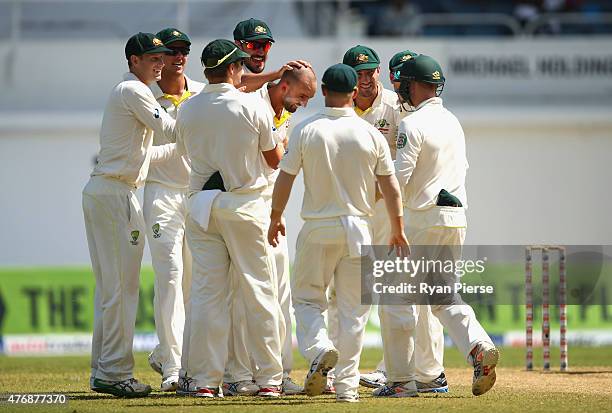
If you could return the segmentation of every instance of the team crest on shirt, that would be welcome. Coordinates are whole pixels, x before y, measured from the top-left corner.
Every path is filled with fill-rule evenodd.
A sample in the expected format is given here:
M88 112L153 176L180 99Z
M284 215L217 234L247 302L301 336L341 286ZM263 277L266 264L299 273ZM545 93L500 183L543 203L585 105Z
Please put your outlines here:
M138 230L135 230L130 232L131 239L130 243L133 245L138 245L139 241L138 241L140 233Z
M375 122L375 127L377 127L379 129L387 129L386 127L390 125L390 123L385 119L380 119Z
M160 224L159 223L155 223L152 227L153 235L154 238L160 238L161 236L160 228Z
M357 61L361 63L365 63L369 61L369 56L365 54L359 54L356 59Z
M153 45L156 46L163 46L163 42L159 39L157 38L153 38L152 41Z
M398 135L397 142L397 149L401 149L405 147L407 143L407 136L405 133L401 133Z
M263 34L267 33L266 29L262 26L257 26L254 28L254 32L256 33Z

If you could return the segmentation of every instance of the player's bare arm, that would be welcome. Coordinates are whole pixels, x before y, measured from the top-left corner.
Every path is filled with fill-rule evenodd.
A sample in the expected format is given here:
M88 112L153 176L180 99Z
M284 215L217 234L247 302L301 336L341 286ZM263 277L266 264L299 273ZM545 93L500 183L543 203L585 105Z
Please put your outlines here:
M296 176L281 170L275 184L272 199L272 209L270 217L271 219L270 225L268 231L268 241L272 246L277 247L279 240L279 233L285 236L285 226L282 220L282 215L288 201L294 181Z
M293 60L286 63L279 69L275 71L263 73L244 73L241 79L241 83L238 87L243 91L248 92L254 91L262 87L266 83L280 79L285 71L294 69L295 68L311 68L311 64L303 60Z
M274 169L277 169L281 159L282 159L284 152L284 148L283 144L277 144L275 148L271 150L267 151L262 151L264 158L269 166Z
M394 247L398 256L406 256L410 254L408 242L404 234L403 211L399 185L395 175L377 175L377 182L384 199L391 224L391 234L389 242L390 246Z

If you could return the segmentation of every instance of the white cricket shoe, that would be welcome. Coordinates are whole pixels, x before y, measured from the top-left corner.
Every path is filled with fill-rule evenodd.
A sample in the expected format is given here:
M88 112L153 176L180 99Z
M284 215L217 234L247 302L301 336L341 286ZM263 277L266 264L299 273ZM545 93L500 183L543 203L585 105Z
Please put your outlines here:
M336 364L338 360L338 351L334 348L329 348L331 349L323 350L312 362L308 374L307 374L304 386L305 391L308 396L316 396L321 394L324 392L327 382L327 374Z
M276 398L281 397L282 391L282 387L280 386L268 385L270 386L260 387L257 393L257 396L262 397L272 398Z
M410 381L408 382L390 382L384 386L380 387L373 391L373 396L380 397L400 398L407 397L418 397L418 392L417 387L415 381Z
M357 392L353 391L346 391L348 392L340 393L336 393L336 400L337 402L346 403L355 403L359 402L359 396Z
M162 363L155 357L155 350L153 350L148 356L148 362L151 368L156 372L161 375L163 375L162 367Z
M387 384L386 372L382 370L376 370L370 373L360 374L359 381L360 385L371 388L378 388Z
M164 392L170 392L175 391L177 390L179 378L178 375L175 375L163 378L161 383L160 390Z
M476 346L474 354L470 356L474 368L474 372L472 390L473 395L478 396L484 394L492 388L496 380L496 373L495 368L499 358L499 352L495 346L486 342L481 342Z
M145 397L152 391L151 386L138 382L136 379L132 378L120 381L111 381L95 378L93 384L92 390L99 393L111 394L118 397L132 398Z
M304 392L304 388L298 384L293 381L290 377L285 377L283 379L281 387L282 387L282 393L285 395L294 395L303 394Z
M183 377L179 376L176 391L177 396L194 396L197 392L195 381L193 378L187 376Z
M251 380L246 380L230 383L223 383L223 393L228 396L252 396L256 394L260 391L260 387Z

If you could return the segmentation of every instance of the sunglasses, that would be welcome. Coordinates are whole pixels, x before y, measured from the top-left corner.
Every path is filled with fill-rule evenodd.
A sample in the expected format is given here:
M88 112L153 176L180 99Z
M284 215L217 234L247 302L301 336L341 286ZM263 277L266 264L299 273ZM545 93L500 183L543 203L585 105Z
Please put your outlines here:
M397 70L393 72L391 76L393 81L400 81L400 70Z
M263 51L267 53L270 49L272 45L272 42L250 41L246 41L242 40L241 43L246 49L251 50L263 49Z
M184 56L185 56L189 55L190 51L190 48L186 47L178 47L174 48L169 48L172 50L168 52L166 52L166 55L172 56L176 56L180 53Z

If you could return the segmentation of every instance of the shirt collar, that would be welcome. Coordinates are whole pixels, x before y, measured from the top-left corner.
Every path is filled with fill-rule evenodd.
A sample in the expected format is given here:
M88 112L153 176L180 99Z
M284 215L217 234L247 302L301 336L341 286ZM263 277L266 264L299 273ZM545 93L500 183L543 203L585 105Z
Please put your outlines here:
M353 108L345 107L340 108L338 107L326 107L322 109L321 113L328 116L332 117L336 117L355 116L355 112Z
M134 73L130 72L125 72L123 76L123 80L126 81L132 80L141 81Z
M202 93L219 93L231 91L237 91L237 89L232 85L228 83L218 83L214 84L207 84L202 91Z
M442 103L442 99L438 97L432 97L420 103L415 109L416 110L418 110L423 107L427 105L441 105Z
M283 108L281 114L280 118L276 118L276 113L272 105L271 100L269 93L268 87L269 83L265 83L260 89L262 98L267 102L269 111L273 117L274 125L277 130L281 126L290 118L292 114L288 111Z

